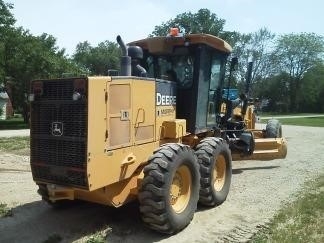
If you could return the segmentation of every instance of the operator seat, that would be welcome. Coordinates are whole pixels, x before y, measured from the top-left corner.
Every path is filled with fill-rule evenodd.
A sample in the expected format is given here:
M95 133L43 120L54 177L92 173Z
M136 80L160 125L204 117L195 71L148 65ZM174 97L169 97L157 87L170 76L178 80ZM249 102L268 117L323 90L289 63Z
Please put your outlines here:
M177 80L177 75L175 71L171 69L170 69L166 71L166 74L167 80L177 82L178 78Z

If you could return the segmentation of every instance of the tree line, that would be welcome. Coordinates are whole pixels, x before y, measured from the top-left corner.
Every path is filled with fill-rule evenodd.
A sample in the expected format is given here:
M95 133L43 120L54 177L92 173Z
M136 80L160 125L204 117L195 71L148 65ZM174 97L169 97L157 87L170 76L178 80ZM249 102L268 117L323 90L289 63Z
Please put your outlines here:
M322 36L311 33L291 33L278 36L264 27L253 33L241 33L237 31L224 31L225 21L207 9L200 9L196 13L186 12L178 15L174 18L155 27L150 36L163 36L167 35L171 27L178 27L180 31L187 34L196 33L203 33L215 35L227 41L233 48L232 56L239 56L239 67L235 75L233 86L243 90L248 62L253 61L251 96L265 101L267 111L290 112L324 112L324 40ZM0 0L0 87L10 88L10 93L15 111L20 112L24 110L30 79L61 77L63 73L95 75L107 75L108 69L119 69L119 58L121 54L117 43L107 40L103 41L96 46L92 46L88 41L80 42L71 57L66 54L65 49L60 49L57 45L55 37L45 33L39 36L35 36L21 27L15 27L15 18L11 12L13 5Z

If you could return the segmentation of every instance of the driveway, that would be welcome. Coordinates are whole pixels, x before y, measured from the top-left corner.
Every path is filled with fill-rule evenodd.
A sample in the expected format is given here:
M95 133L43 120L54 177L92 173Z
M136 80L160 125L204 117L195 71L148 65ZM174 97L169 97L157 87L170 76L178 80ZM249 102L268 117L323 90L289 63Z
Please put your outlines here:
M0 218L0 242L20 242L29 243L50 241L55 235L62 238L62 243L69 242L83 243L89 241L89 237L96 232L102 232L108 242L117 243L121 242L126 243L157 242L164 243L243 242L248 242L254 233L263 228L268 227L268 223L280 209L295 199L299 191L305 188L305 182L312 181L324 172L324 154L320 152L324 146L324 128L295 126L283 126L283 133L288 142L288 153L287 158L267 161L233 161L233 173L231 189L226 201L218 207L212 208L204 207L199 205L192 222L184 230L173 236L159 234L146 228L141 221L137 202L116 209L89 203L81 203L69 208L58 210L54 210L45 203L37 193L37 187L32 178L28 156L21 156L0 152L0 202L8 205L13 211L13 217Z
M0 130L0 138L3 137L10 137L25 136L29 136L30 134L30 129L21 129L19 130Z

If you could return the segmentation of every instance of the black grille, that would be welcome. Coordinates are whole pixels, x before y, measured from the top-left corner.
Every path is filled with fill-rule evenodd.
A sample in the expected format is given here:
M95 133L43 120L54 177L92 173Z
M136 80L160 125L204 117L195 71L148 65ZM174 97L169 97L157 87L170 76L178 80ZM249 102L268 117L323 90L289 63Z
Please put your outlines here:
M69 185L83 188L87 187L86 167L87 129L87 93L85 92L80 100L72 101L73 89L73 80L47 80L43 81L43 92L31 105L31 165L34 179L65 185ZM59 128L59 132L55 131Z
M73 80L49 80L47 81L43 81L43 90L42 99L55 100L70 100L72 99L73 91Z
M76 137L85 138L86 134L86 124L85 119L86 105L84 101L76 101L78 102L58 103L49 103L35 102L32 104L33 120L31 126L33 135L52 135L53 122L59 122L63 124L63 135L66 137Z
M34 179L39 180L39 179L45 181L51 182L55 182L57 184L67 185L71 186L82 187L86 187L87 185L87 181L85 177L85 173L82 171L77 171L62 167L52 166L48 166L38 165L32 164L31 168L32 168L33 175Z
M44 139L41 137L37 137L37 139L32 139L31 144L32 151L31 152L33 159L36 163L42 163L46 165L50 165L65 166L74 167L84 169L86 168L85 159L86 149L84 145L86 143L83 141L66 141L59 139Z

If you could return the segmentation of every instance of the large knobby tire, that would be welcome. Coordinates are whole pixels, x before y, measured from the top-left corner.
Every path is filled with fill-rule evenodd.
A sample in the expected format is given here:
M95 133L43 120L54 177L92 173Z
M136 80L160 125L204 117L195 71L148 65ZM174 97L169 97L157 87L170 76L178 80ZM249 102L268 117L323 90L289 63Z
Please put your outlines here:
M281 138L282 136L282 128L281 124L278 120L274 119L269 119L266 126L266 138Z
M202 140L196 147L196 153L200 167L200 172L201 176L200 185L201 185L200 190L199 202L204 205L209 206L214 206L222 204L226 199L229 192L231 182L232 172L232 159L230 150L228 145L226 141L221 138L210 137Z
M144 168L144 178L138 196L140 204L140 210L143 221L147 224L147 226L162 233L173 234L185 228L191 221L196 210L199 196L199 183L200 179L199 168L195 154L190 147L182 144L166 144L157 149L149 159L149 163Z

